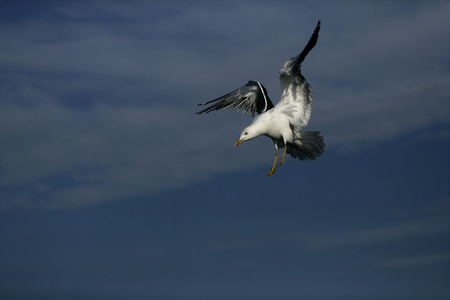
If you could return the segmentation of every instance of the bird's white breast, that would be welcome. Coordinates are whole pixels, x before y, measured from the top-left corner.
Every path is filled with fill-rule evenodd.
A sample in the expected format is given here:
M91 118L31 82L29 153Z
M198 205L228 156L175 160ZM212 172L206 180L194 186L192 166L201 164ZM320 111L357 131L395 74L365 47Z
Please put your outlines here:
M254 121L254 126L256 126L261 130L261 134L263 134L275 140L279 140L290 141L292 140L293 136L292 130L291 130L288 117L278 113L274 109L274 111L270 110L270 111L260 115Z

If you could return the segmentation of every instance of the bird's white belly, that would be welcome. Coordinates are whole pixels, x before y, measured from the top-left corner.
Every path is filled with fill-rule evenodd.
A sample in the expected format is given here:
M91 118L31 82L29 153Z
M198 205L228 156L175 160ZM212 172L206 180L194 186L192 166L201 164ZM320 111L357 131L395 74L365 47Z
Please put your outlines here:
M265 120L266 126L266 130L265 135L269 137L274 140L279 140L288 142L292 141L293 134L288 120L285 118L276 118L270 117Z
M280 131L273 128L267 131L265 135L273 139L279 140L282 139L282 135Z

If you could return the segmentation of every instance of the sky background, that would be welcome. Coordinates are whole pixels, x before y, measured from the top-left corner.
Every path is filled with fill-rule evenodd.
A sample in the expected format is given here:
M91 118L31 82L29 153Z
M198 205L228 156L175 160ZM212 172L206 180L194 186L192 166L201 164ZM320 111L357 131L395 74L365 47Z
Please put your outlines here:
M0 242L0 299L219 299L280 300L303 299L450 299L450 1L13 1L0 1ZM323 156L311 163L290 158L270 177L266 176L275 155L272 141L264 136L235 147L240 131L251 122L251 117L229 110L199 116L197 104L220 96L256 79L264 85L275 104L280 96L278 69L305 46L319 19L322 23L318 43L303 63L302 72L315 91L312 117L306 130L320 130L327 144Z

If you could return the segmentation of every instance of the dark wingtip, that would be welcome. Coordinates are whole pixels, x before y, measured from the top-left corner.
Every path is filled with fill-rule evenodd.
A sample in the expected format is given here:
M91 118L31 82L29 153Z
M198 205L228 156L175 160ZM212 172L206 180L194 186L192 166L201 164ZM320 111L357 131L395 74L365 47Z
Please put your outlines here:
M314 31L313 35L318 34L319 31L321 26L321 21L319 20Z
M318 34L320 30L321 23L320 20L319 20L314 31L305 47L301 53L299 55L296 61L295 60L294 68L300 67L302 63L309 52L313 49L317 42L318 38Z
M201 111L199 111L194 114L196 114L200 115L201 114L205 111L203 110ZM203 103L201 103L196 105L201 106L205 104Z
M196 114L201 115L199 114L205 113L209 113L208 108L203 110L202 110L195 113Z

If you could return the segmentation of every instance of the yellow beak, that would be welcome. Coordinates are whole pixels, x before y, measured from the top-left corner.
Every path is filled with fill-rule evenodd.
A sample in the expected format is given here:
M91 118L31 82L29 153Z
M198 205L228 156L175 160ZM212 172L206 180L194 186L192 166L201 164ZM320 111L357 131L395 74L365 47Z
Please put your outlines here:
M237 146L245 139L240 139L236 141L235 146Z

